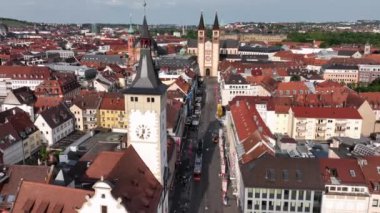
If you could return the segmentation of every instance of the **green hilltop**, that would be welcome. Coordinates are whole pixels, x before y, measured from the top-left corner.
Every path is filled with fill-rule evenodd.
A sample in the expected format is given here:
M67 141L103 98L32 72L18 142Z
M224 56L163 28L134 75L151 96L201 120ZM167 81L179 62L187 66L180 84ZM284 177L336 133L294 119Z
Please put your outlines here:
M19 20L7 18L4 18L0 17L0 23L2 23L8 26L9 27L19 27L30 26L34 24L35 23Z

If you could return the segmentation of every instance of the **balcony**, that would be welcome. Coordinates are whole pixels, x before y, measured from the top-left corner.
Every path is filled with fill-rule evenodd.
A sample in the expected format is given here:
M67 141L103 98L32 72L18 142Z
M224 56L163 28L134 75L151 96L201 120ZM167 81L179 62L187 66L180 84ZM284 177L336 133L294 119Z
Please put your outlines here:
M83 117L96 117L96 114L83 113Z
M335 133L344 133L346 129L344 128L336 128L335 131Z
M297 127L296 130L296 132L306 132L306 128L304 127Z
M337 127L345 127L347 124L347 122L341 121L337 121L336 124Z
M327 129L321 128L317 128L316 131L318 133L323 133L324 134L326 130Z
M306 126L307 122L305 121L299 121L295 124L297 124L297 126Z
M323 122L319 123L317 123L316 126L319 127L325 127L327 123Z

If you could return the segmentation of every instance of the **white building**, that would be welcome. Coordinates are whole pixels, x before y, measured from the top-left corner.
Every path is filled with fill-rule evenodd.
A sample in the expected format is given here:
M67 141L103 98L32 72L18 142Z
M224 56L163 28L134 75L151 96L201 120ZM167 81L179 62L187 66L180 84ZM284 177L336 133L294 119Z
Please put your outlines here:
M34 110L34 105L33 105L36 99L35 98L32 91L27 87L21 87L17 89L15 89L10 91L7 96L4 100L2 106L1 104L2 111L5 111L12 108L17 107L29 114L31 121L34 121L35 117Z
M324 188L322 179L320 175L318 160L314 159L275 158L269 156L264 156L252 162L240 165L242 173L242 178L244 186L244 202L241 203L242 212L272 213L279 212L319 212L321 205L321 196Z
M70 111L63 104L59 104L58 106L50 108L42 112L38 115L36 119L35 124L41 132L44 143L50 146L62 139L74 131L74 118Z
M231 101L232 101L234 97L239 96L271 96L271 91L262 84L260 83L253 82L249 82L240 74L236 74L232 73L223 77L220 84L221 97L222 101L222 105L226 106Z
M331 213L329 212L340 213L352 212L359 213L368 213L369 197L370 197L368 188L362 172L356 160L354 159L320 159L320 166L323 179L325 183L325 190L322 197L322 204L321 213Z
M0 94L3 94L8 91L22 87L28 87L32 90L35 90L36 87L45 80L51 79L51 73L48 67L34 67L12 66L0 66L0 82L5 82L5 87L7 91L0 91ZM4 83L2 83L1 89L4 89Z
M296 139L313 140L327 140L332 137L343 137L360 138L361 134L362 122L362 118L356 109L352 108L322 108L296 107L292 107L290 113L292 122L289 130L288 135Z

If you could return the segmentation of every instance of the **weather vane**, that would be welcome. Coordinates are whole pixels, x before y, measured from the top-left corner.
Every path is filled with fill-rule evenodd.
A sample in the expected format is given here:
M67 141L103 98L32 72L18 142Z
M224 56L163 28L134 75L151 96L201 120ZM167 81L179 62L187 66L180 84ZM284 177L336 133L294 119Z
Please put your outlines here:
M144 0L143 6L144 8L144 15L146 15L146 7L147 5L146 0Z

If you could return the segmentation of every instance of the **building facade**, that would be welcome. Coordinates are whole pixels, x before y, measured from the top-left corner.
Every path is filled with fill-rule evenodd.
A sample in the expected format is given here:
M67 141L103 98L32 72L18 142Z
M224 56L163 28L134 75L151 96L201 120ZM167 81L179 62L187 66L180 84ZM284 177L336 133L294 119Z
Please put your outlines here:
M296 139L315 140L326 140L332 137L349 137L359 139L361 135L362 122L362 118L356 109L350 108L319 108L297 107L292 107L290 112L292 115L292 125L291 132L288 134L292 137Z
M218 18L217 14L216 14L212 31L212 36L211 40L207 40L206 30L204 24L203 13L201 16L198 28L198 44L197 49L198 63L201 77L211 76L216 77L218 72L219 59L219 55L220 49L219 51L220 41L220 31Z
M358 66L346 65L341 65L331 64L333 65L328 65L322 69L323 75L324 80L332 80L338 82L342 82L346 84L357 83L358 83L359 79L359 70Z

